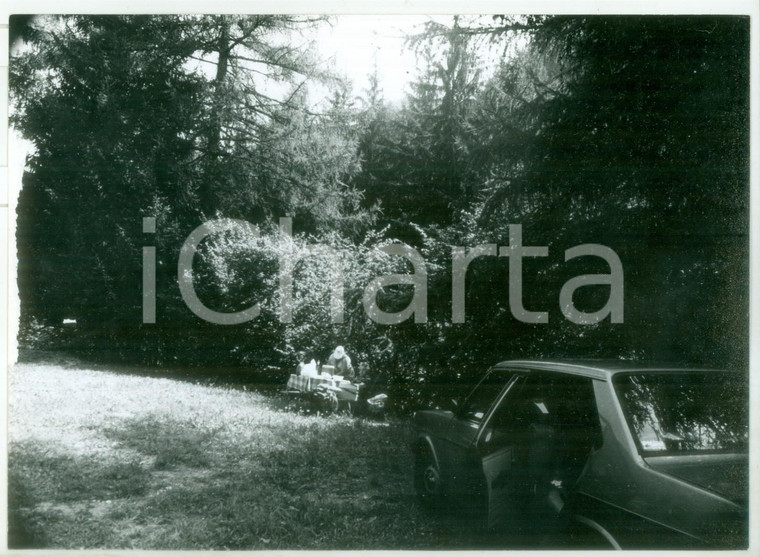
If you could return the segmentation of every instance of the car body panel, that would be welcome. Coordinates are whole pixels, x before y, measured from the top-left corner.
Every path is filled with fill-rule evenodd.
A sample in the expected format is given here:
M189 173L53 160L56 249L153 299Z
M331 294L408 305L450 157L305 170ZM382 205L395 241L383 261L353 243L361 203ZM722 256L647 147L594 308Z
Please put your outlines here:
M748 504L749 479L748 455L731 453L730 454L717 454L678 456L644 457L645 462L648 466L667 475L682 479L688 483L715 493L741 506Z
M567 374L591 379L601 430L602 445L591 451L564 510L582 523L595 525L622 547L677 548L746 547L748 542L748 483L748 462L746 454L714 454L679 456L642 456L627 423L612 380L616 373L647 370L652 373L687 373L691 370L663 366L644 368L625 363L614 365L520 361L499 362L493 369L513 371L523 377L535 372ZM441 473L452 497L458 498L480 488L488 511L488 523L509 519L511 496L510 475L519 474L513 467L514 447L508 446L485 457L478 452L479 440L490 417L508 393L507 385L480 423L468 422L450 411L421 411L414 416L419 438L433 446L438 457Z
M735 524L740 523L746 518L740 506L706 489L652 467L640 455L626 423L618 400L614 393L611 383L595 383L600 416L605 416L602 423L603 441L602 447L591 455L584 474L576 487L576 491L635 516L646 517L648 521L679 532L708 544L723 545L729 532L717 525L718 522ZM743 545L743 539L738 539L736 543ZM717 457L730 458L727 454ZM705 457L695 457L703 461Z

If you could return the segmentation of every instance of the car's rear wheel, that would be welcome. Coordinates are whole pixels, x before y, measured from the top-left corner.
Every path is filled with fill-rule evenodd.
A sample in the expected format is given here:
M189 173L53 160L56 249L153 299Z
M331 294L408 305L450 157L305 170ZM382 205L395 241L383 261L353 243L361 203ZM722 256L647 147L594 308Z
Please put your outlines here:
M596 523L584 517L575 515L572 519L567 536L567 542L570 547L581 549L609 549L620 550L621 547L611 534Z
M427 446L422 446L416 451L415 458L415 472L414 479L416 493L420 502L427 506L431 507L436 506L440 499L442 494L442 482L439 468L431 450Z

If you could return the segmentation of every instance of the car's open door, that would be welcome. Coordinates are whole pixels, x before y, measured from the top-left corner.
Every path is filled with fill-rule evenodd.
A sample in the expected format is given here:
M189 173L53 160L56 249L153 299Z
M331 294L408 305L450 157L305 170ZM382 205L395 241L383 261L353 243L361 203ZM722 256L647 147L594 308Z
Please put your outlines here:
M491 527L509 520L512 509L510 503L510 475L513 459L513 447L505 447L483 457L483 470L486 478L487 496L487 518L488 526Z
M509 386L488 414L479 432L476 442L476 448L480 456L486 485L487 520L489 527L514 519L515 479L520 473L514 469L517 446L517 440L513 431L513 423L510 416L518 398L524 379L522 375L515 375Z
M599 423L590 379L568 375L532 373L524 379L518 374L484 421L475 444L480 455L487 488L488 514L489 525L494 525L501 521L519 521L532 526L538 523L549 525L557 521L564 505L562 494L571 489L580 475L597 436Z

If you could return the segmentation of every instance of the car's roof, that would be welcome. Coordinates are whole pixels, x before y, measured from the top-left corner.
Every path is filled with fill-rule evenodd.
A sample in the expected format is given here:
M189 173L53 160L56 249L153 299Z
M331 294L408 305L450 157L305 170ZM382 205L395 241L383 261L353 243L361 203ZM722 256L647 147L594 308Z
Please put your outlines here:
M681 366L668 363L641 362L621 360L507 360L496 364L495 368L515 368L528 371L546 371L576 375L602 380L609 380L614 374L629 372L664 373L684 373L698 371L720 372L725 370L692 366Z

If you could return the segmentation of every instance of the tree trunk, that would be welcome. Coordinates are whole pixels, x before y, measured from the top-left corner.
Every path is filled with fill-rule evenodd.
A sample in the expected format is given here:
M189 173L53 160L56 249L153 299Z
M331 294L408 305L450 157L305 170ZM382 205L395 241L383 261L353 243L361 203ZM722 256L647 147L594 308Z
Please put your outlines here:
M226 16L222 16L220 22L220 29L218 41L218 58L217 69L214 81L214 97L212 107L213 115L207 138L207 156L209 160L208 171L201 185L200 198L201 208L206 218L210 218L218 207L217 192L217 173L218 163L222 153L221 139L222 119L225 92L224 90L228 72L230 53L230 24Z

